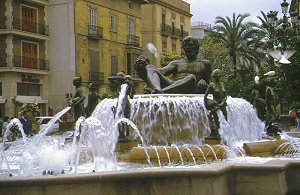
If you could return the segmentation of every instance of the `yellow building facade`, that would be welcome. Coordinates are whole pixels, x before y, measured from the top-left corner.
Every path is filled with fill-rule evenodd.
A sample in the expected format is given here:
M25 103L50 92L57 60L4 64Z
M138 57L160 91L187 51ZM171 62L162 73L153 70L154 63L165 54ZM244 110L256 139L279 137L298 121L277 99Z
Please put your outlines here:
M15 102L31 103L34 101L39 104L41 114L45 115L47 110L48 96L48 76L50 72L48 49L49 42L48 9L48 0L28 0L24 1L20 0L1 0L0 3L0 118L6 116L13 117L17 117L20 110L20 105Z
M156 47L159 54L161 54L164 48L171 51L175 51L180 54L182 52L181 45L183 37L187 36L191 34L191 23L190 4L184 1L180 0L149 0L149 4L142 4L142 34L143 40L142 44L144 53L143 54L149 58L151 62L158 67L162 66L161 65L161 57L155 57L152 53L148 51L146 47L148 43L153 43Z
M126 74L134 75L133 66L135 58L142 53L141 40L141 27L142 23L141 12L141 3L144 1L134 0L78 0L75 6L76 56L76 75L82 77L84 86L88 86L88 83L95 82L100 83L100 92L110 92L111 90L108 79L110 76L122 71Z

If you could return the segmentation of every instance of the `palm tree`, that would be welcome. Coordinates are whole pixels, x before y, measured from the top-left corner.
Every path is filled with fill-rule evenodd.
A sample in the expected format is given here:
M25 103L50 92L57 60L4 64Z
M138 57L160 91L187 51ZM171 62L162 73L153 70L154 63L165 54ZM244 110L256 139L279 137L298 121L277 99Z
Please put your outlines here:
M259 68L261 58L264 56L259 52L257 42L257 25L252 22L246 22L245 20L250 14L238 14L237 17L234 12L232 19L228 17L222 18L224 17L216 17L215 26L212 30L210 35L215 41L222 42L226 49L228 54L232 60L234 75L236 75L238 69L245 69L254 68L253 65Z

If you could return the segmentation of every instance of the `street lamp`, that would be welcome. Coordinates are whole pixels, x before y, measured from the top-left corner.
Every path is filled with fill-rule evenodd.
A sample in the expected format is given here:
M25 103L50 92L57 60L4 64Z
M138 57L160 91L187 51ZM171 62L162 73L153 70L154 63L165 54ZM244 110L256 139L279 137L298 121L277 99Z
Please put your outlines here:
M276 46L278 47L282 56L283 56L283 54L288 52L288 35L297 36L299 33L300 18L299 14L295 11L290 12L288 17L288 11L289 3L284 0L283 1L280 5L281 5L281 10L283 14L283 19L279 21L277 17L278 11L270 11L267 15L268 21L271 26L271 33L273 29L275 37L272 38L278 38L276 37L276 31L282 32L278 34L277 35L278 37L282 36L282 39L278 42L280 42L280 44ZM287 98L287 93L282 92L281 111L281 120L282 128L285 130L289 130L289 112ZM282 89L287 89L288 85L286 75L286 73L287 65L291 63L287 59L286 63L283 63L279 62L281 66L283 73ZM272 47L276 47L275 42L276 41L272 40ZM279 25L276 23L278 22L282 23ZM287 33L291 31L293 33Z

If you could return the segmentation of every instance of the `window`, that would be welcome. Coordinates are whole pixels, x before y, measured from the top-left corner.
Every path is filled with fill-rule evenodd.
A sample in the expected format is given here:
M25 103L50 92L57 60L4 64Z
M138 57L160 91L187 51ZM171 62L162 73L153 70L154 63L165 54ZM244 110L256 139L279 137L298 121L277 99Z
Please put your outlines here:
M24 6L23 5L21 9L22 15L22 30L35 33L37 32L37 9L32 8Z
M135 35L135 24L134 20L129 20L128 23L128 30L129 30L128 34L131 35Z
M184 35L183 30L184 32L183 28L183 24L181 24L180 27L180 34L182 38Z
M133 9L133 2L130 0L128 2L128 7L131 9Z
M162 39L162 49L167 49L167 40L164 36Z
M175 52L176 52L176 41L173 41L172 39L172 51Z
M37 69L38 67L38 44L24 41L21 42L22 46L22 67L25 68Z
M174 34L175 32L175 21L173 20L171 24L171 33Z
M164 26L166 23L166 15L164 14L162 14L162 25Z
M132 70L131 57L131 53L127 53L126 55L127 61L127 73L128 75L132 75Z
M129 20L128 23L128 27L129 43L134 43L136 42L135 31L135 22L133 20Z
M92 8L90 8L89 11L89 24L95 26L97 26L97 10Z
M161 23L162 27L161 25L161 30L165 32L166 30L166 15L164 14L162 14L162 25Z
M97 81L101 79L100 77L99 68L99 52L91 50L89 50L90 69L90 73L89 77L90 76L89 80L92 81Z
M17 95L30 96L40 96L40 84L35 84L21 83L17 83Z
M0 82L0 96L2 96L2 82Z
M116 15L111 15L110 18L110 30L114 32L117 32L117 19Z
M118 72L118 56L113 56L112 54L111 59L111 75L116 75Z

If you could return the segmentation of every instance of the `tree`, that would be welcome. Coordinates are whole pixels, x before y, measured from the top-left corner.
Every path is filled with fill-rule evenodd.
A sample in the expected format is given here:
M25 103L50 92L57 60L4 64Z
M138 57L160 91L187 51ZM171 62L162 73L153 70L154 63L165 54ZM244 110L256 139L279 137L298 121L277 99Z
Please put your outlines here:
M257 33L256 24L252 22L246 22L245 20L250 14L238 14L237 17L234 12L232 19L228 17L216 17L216 25L211 31L210 35L212 39L223 44L226 49L227 53L230 57L232 61L233 71L235 76L239 71L243 71L241 73L249 71L253 71L260 66L260 62L263 57L263 54L259 52L258 48L256 44Z
M258 16L258 18L261 22L261 26L258 26L258 37L260 44L261 49L264 51L268 65L264 71L266 72L270 70L276 70L277 76L283 79L284 71L286 76L287 86L283 87L282 79L277 82L278 88L279 86L278 93L281 96L286 96L290 104L293 104L293 102L299 102L300 96L299 87L300 89L300 79L298 75L300 74L300 33L298 29L291 25L287 17L282 18L271 25L268 21L267 15L261 11L262 16ZM289 50L293 50L297 52L290 58L291 64L288 65L284 65L280 67L274 66L274 59L268 54L268 50L273 50L273 49L282 51ZM274 15L277 15L277 12L273 12Z
M161 62L161 66L163 67L167 65L172 61L177 60L182 58L183 56L179 54L175 51L171 51L166 49L163 49L162 54Z
M230 62L227 53L223 44L219 42L214 42L211 37L207 36L203 39L200 39L199 42L199 55L205 59L209 60L210 61L212 65L212 69L217 68L222 69L229 66Z

